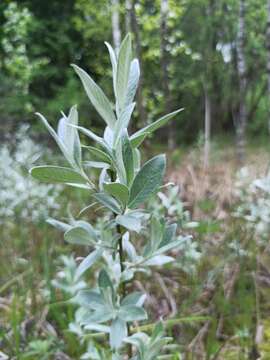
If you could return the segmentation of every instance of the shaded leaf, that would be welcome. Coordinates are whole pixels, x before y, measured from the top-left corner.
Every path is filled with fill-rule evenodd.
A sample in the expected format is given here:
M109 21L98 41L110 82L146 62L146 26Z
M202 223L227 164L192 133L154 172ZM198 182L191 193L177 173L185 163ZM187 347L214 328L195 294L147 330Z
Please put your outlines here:
M97 111L105 121L107 125L113 128L116 120L115 115L112 109L110 102L106 96L101 89L87 73L82 69L76 65L73 64L72 66L80 78L83 84L85 90L91 102Z
M166 160L164 155L158 155L150 160L146 163L144 165L138 173L135 178L132 184L130 191L129 203L128 204L129 208L134 208L136 207L145 201L153 194L157 191L162 182L163 176L164 176Z

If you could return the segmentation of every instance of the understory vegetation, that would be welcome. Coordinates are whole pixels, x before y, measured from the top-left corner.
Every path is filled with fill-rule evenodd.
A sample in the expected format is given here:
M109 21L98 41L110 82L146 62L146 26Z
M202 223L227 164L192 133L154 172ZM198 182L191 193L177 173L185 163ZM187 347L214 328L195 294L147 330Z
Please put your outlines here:
M106 97L86 73L78 67L74 67L84 86L88 96L107 124L103 138L78 125L78 113L76 107L72 107L68 115L62 114L56 133L43 116L39 115L61 150L70 167L63 167L63 157L54 154L32 141L28 134L29 129L23 127L9 145L1 146L1 162L5 176L1 193L1 231L6 241L1 248L1 276L0 297L0 354L3 359L138 359L270 359L269 285L270 277L268 267L269 257L270 205L270 176L267 170L267 160L258 166L258 158L263 159L265 153L250 156L249 165L236 172L233 160L222 167L222 151L217 152L210 169L204 169L200 164L202 150L199 146L182 158L181 166L174 164L180 153L170 153L169 170L162 185L166 158L162 155L151 158L138 147L152 131L167 123L176 112L166 115L149 126L130 135L126 131L134 106L133 99L138 82L139 68L137 60L132 60L130 36L124 39L117 57L108 43L113 69L113 81L116 98L116 116L106 105ZM31 174L38 182L27 174L31 167ZM34 165L46 162L51 165ZM83 141L80 145L79 131ZM92 146L94 140L99 147Z

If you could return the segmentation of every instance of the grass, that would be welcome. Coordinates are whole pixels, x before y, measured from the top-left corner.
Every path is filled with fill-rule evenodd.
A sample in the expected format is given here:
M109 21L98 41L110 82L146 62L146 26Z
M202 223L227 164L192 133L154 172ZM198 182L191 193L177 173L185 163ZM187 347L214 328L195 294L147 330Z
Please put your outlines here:
M244 224L230 215L235 205L234 185L237 166L232 148L225 142L214 143L210 169L206 172L201 165L201 151L199 147L174 152L169 158L169 170L167 180L173 181L181 186L182 198L193 219L200 222L198 229L192 232L199 245L202 256L195 273L188 273L176 267L168 267L162 275L164 279L163 290L156 282L148 281L144 289L148 295L147 305L154 321L160 316L166 319L168 332L174 339L187 359L200 359L201 353L208 359L246 359L254 348L263 354L262 360L270 358L270 350L266 341L269 331L269 325L266 320L270 314L269 287L254 282L254 274L262 276L264 266L268 269L269 254L260 252L254 240L253 234L246 231ZM78 359L85 349L84 345L78 343L77 337L68 331L68 325L74 317L75 308L70 304L62 303L66 298L63 293L52 287L51 280L56 276L58 255L74 253L79 256L76 248L63 243L63 237L46 224L21 223L15 220L1 226L2 244L0 251L0 350L17 359L37 359L39 355L31 355L33 343L41 354L48 340L54 355L58 352L63 352L71 359ZM251 143L248 149L247 163L254 178L265 173L268 163L268 148ZM66 217L67 202L71 202L70 209L76 215L78 199L84 198L84 192L76 191L71 198L68 191L64 195L62 214ZM227 246L236 238L250 254L244 261ZM265 336L259 343L255 342L258 326L263 323ZM171 319L172 306L176 307L177 315L175 319ZM137 278L136 287L140 290L144 282ZM153 275L157 280L160 269ZM258 273L258 256L260 256L260 268Z

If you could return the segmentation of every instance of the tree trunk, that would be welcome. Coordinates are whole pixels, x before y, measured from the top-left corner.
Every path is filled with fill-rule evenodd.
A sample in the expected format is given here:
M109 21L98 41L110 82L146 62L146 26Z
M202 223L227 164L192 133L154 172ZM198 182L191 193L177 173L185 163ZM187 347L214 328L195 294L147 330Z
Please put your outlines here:
M169 74L168 70L169 64L169 56L167 48L168 29L167 22L168 21L169 5L168 0L161 0L161 21L160 25L161 41L161 62L162 76L163 94L165 101L165 113L169 113L171 109L171 96L169 86ZM172 120L169 124L168 145L169 149L171 150L175 148L175 130L174 123Z
M242 164L245 158L246 136L247 115L246 102L246 89L247 85L246 70L246 64L244 52L245 30L245 0L240 0L239 17L238 31L237 38L237 64L239 80L239 112L236 127L237 154L239 162Z
M140 126L146 126L146 113L144 104L143 93L142 94L144 75L141 52L142 54L139 26L136 15L136 8L137 0L125 0L126 16L125 18L126 22L126 28L127 32L133 33L135 46L136 56L140 63L140 81L138 86L137 97L137 101L139 118Z
M119 0L113 0L111 1L112 7L112 31L114 47L118 50L120 46L121 42L121 34L119 16L119 9L120 3L119 5Z
M269 103L268 107L270 110L270 0L268 0L268 10L267 8L268 13L267 24L266 39L268 56L267 59L267 66L268 84L268 93ZM269 133L270 131L270 111L269 109L268 118L268 123Z
M131 20L132 4L133 0L125 0L125 23L126 33L128 33L132 31L131 28Z
M206 85L204 88L205 108L205 119L204 130L205 134L204 139L204 168L207 169L209 168L210 147L211 127L211 100L209 95L209 91Z

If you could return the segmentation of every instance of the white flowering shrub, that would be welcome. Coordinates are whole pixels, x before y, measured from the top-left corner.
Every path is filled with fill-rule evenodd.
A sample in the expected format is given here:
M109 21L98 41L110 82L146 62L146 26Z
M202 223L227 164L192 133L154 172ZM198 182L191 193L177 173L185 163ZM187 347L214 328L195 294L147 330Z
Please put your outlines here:
M35 162L42 152L41 146L36 144L27 134L27 126L23 126L18 131L16 137L15 151L13 153L10 144L5 144L0 147L0 172L1 176L0 199L0 224L4 224L7 220L14 221L15 219L26 220L30 222L37 222L47 218L50 212L60 208L56 200L62 188L46 184L39 184L30 177L27 170L29 166Z
M270 171L264 177L253 179L248 169L249 168L244 168L237 174L236 189L236 194L239 200L239 204L233 215L246 221L247 227L254 232L257 242L263 244L269 238L270 230Z

